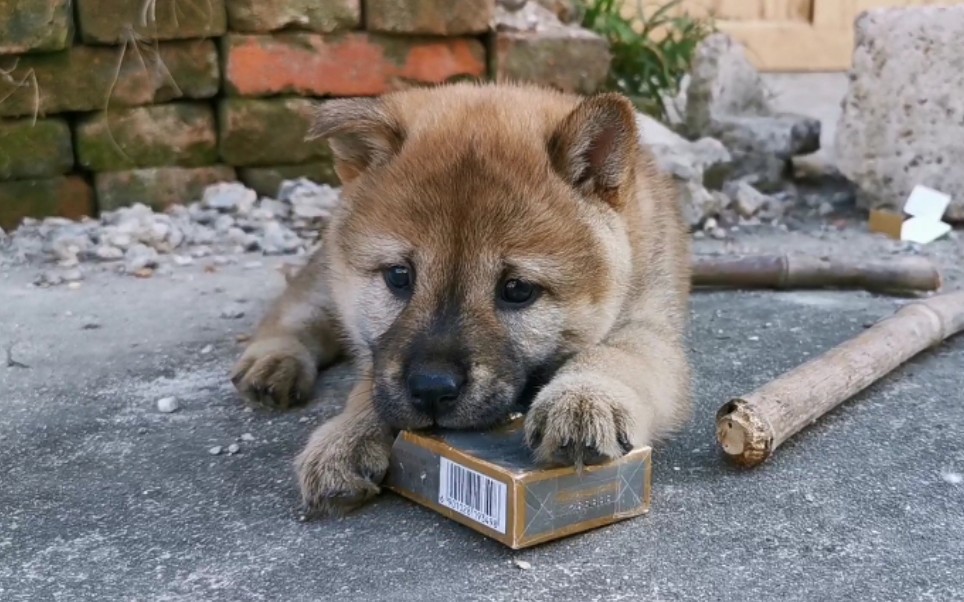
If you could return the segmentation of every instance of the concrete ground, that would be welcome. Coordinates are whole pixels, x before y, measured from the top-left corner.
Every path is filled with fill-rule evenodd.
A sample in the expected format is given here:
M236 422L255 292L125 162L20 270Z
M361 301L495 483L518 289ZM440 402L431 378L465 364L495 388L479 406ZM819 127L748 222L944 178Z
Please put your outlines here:
M947 600L964 598L961 561L964 556L964 337L922 354L797 435L761 467L748 471L729 467L716 449L712 418L719 406L846 339L907 301L859 292L703 292L693 295L691 339L697 409L683 433L655 450L653 504L651 514L517 553L391 493L343 519L300 522L290 461L316 425L338 412L352 374L338 366L319 384L317 403L286 414L245 410L226 377L241 348L236 337L249 331L267 302L283 286L275 259L259 267L181 267L173 276L140 279L93 273L78 289L30 287L38 267L0 267L0 347L12 347L8 364L0 368L0 600L399 600L675 600L714 599L815 600ZM842 230L819 224L790 234L763 228L735 233L730 241L698 241L698 253L801 252L880 258L914 251L866 232L863 223L851 221ZM964 241L955 236L922 249L944 267L948 289L964 288ZM176 395L182 408L172 415L157 412L156 400ZM247 309L241 319L221 319L221 308L238 301ZM208 448L239 443L240 453L211 455ZM526 560L532 567L523 571L512 560Z

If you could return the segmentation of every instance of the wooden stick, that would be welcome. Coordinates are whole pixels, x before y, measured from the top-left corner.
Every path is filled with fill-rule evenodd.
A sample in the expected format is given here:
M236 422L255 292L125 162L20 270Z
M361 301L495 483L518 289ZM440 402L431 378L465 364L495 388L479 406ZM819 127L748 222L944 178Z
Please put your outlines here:
M909 303L862 333L788 372L745 396L733 399L720 408L716 416L717 439L725 454L740 466L753 467L763 462L785 441L838 405L881 378L920 352L964 330L964 290Z
M941 276L935 264L924 257L907 257L895 258L885 261L861 261L844 258L833 258L791 255L761 255L738 257L696 256L693 261L692 281L694 286L711 286L737 288L775 288L779 289L832 287L837 288L856 288L870 291L903 290L936 291L941 287Z

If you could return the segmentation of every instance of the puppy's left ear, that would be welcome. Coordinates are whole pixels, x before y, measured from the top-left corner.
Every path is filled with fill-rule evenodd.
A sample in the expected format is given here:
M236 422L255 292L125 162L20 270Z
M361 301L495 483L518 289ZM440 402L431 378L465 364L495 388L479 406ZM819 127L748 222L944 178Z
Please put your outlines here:
M638 141L634 107L628 99L616 93L607 93L591 97L581 102L560 124L549 140L549 153L554 168L568 183L585 194L598 196L619 210L625 202L625 195L621 194L621 189L633 175L633 169Z
M332 150L335 170L343 184L347 184L369 169L380 167L389 161L398 153L404 140L403 126L393 117L381 98L350 98L324 101L317 105L313 117L312 125L307 134L306 140L327 139Z

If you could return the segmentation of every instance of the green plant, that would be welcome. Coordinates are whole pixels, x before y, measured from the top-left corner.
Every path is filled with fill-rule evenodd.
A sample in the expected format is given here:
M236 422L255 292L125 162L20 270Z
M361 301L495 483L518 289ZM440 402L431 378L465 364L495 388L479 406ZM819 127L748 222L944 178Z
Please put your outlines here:
M670 117L666 99L678 95L681 78L688 72L697 46L707 36L717 30L711 18L696 18L687 13L675 14L671 12L682 0L673 0L663 4L648 16L644 13L642 0L638 0L637 11L633 17L626 17L621 13L626 0L585 0L585 10L582 25L608 40L613 58L606 86L610 90L621 92L631 98L642 111L665 121Z

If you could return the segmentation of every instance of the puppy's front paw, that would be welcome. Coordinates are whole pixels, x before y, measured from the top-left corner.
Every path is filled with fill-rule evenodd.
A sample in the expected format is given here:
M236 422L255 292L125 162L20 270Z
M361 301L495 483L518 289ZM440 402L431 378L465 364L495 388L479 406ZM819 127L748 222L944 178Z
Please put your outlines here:
M571 465L579 466L597 464L621 457L633 449L631 434L635 429L631 408L638 403L633 392L622 384L614 381L594 378L590 375L573 374L562 376L548 385L534 400L525 421L526 442L534 452L536 460L542 464Z
M312 354L303 344L293 337L281 337L254 341L245 351L233 369L231 379L240 393L246 400L263 406L275 408L285 408L300 404L310 397L317 375L317 368Z
M309 515L338 515L343 514L365 503L380 492L380 484L388 469L391 439L382 432L358 430L336 418L322 426L313 433L308 444L295 460L304 507Z

